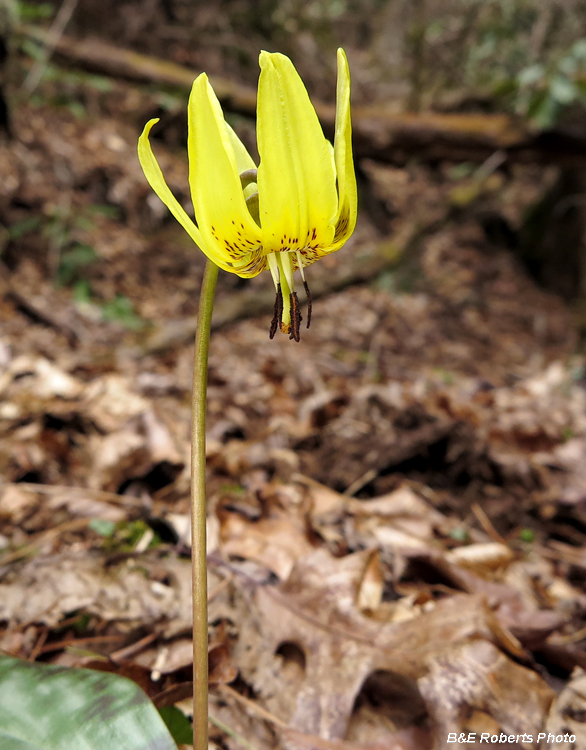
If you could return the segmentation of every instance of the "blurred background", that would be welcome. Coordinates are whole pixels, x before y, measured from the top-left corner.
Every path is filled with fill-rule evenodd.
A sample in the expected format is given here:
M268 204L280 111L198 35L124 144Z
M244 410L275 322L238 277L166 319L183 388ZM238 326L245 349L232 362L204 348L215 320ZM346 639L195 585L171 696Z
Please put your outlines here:
M259 750L299 743L304 746L412 748L444 747L448 732L573 733L580 739L563 747L586 747L582 677L586 605L586 382L583 344L586 319L586 1L574 0L66 0L62 3L2 1L0 10L0 649L21 657L72 665L107 660L111 669L137 678L152 697L189 679L190 657L188 592L189 402L195 317L205 259L150 190L136 160L136 142L146 120L161 118L151 140L170 187L192 216L187 180L186 102L196 74L207 71L230 123L255 155L255 103L259 49L289 54L309 90L328 137L333 133L337 46L345 47L351 68L355 162L359 187L359 226L344 248L308 268L314 318L299 342L267 338L275 295L268 273L247 281L220 273L210 359L208 455L211 638L216 651L213 714L236 732L236 739L214 724L213 743L234 750L247 739ZM355 647L351 670L334 657L341 637ZM304 735L287 736L266 710ZM456 674L464 688L456 695L447 689ZM516 740L504 747L536 747Z
M291 56L317 103L327 132L331 125L335 83L335 49L341 45L347 49L352 65L357 164L362 183L361 206L382 233L389 233L397 207L395 198L383 196L382 177L366 158L401 167L414 161L443 172L454 188L450 199L454 210L484 211L484 229L499 245L507 244L540 284L563 295L579 311L583 283L583 160L586 41L584 10L580 2L475 2L471 0L394 2L180 2L92 2L3 3L5 103L0 118L17 142L29 134L18 126L19 117L36 122L46 106L59 121L66 117L74 130L101 116L137 132L150 115L163 118L157 135L169 148L180 149L185 141L185 101L192 74L205 69L215 81L228 116L254 153L254 89L258 75L258 49L279 50ZM35 263L63 286L102 305L119 298L129 310L139 290L98 289L105 273L96 242L77 242L69 236L74 202L81 201L85 213L122 214L151 230L166 214L136 205L141 183L113 188L111 170L100 164L98 143L87 149L96 162L81 192L62 173L55 186L65 191L30 213L7 187L1 211L5 229L3 261L12 271L36 250ZM541 166L514 218L493 205L501 190L495 186L521 165ZM28 226L35 216L42 226Z

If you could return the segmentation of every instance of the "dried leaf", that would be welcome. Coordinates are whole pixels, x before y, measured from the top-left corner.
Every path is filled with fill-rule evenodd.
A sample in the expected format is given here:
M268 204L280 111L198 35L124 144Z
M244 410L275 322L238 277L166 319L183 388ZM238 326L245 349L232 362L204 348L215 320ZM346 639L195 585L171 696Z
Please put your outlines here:
M384 582L380 559L380 554L378 550L374 550L370 555L366 564L363 575L359 583L356 605L359 610L364 613L375 612L379 606L382 600Z

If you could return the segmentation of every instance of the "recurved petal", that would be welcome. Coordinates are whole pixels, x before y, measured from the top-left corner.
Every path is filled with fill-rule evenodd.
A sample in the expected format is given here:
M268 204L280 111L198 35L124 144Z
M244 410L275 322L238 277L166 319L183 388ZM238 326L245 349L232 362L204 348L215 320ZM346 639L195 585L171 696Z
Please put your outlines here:
M175 218L183 227L191 238L195 242L208 258L226 271L234 272L233 268L225 262L224 258L218 254L214 246L210 246L205 242L201 232L179 203L167 185L163 175L152 150L149 139L149 132L159 119L153 119L147 123L139 139L138 146L138 155L141 166L149 184L157 195L170 211Z
M138 142L138 157L146 178L154 192L167 207L175 218L183 227L197 245L205 252L203 239L197 227L174 196L167 184L150 145L149 136L151 129L160 120L152 119L146 124Z
M348 63L344 50L340 48L337 54L337 63L338 67L334 155L337 175L339 202L334 239L331 251L338 249L350 236L354 231L357 215L357 190L352 151L352 133L350 107L350 75Z
M257 130L258 146L261 159L258 171L259 204L264 250L270 252L304 246L314 233L319 243L329 244L333 237L338 204L335 183L335 174L328 145L304 85L290 60L284 55L262 51L260 57L260 74L257 111Z
M249 257L254 250L260 246L261 231L247 209L240 181L239 162L245 163L244 146L235 153L233 138L225 122L220 105L205 74L201 74L194 82L188 106L188 128L189 178L196 219L205 242L222 258L225 264L235 264Z

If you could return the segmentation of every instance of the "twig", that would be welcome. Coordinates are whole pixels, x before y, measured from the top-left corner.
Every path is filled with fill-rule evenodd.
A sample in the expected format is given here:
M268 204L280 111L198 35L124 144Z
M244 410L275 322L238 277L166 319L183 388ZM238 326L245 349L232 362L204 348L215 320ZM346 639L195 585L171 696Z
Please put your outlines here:
M470 507L485 532L494 541L506 545L507 543L494 527L492 523L481 506L477 502Z
M54 528L42 533L32 541L19 549L1 556L0 559L0 566L2 566L37 552L39 548L56 537L64 531L78 530L86 527L89 523L91 519L76 519L64 523Z
M153 642L157 638L158 634L157 632L153 632L139 640L110 654L109 657L112 661L119 661L135 654Z
M344 490L343 494L350 497L357 493L360 490L376 478L378 474L378 471L374 469L369 469L361 476L357 479L349 486Z
M521 124L505 114L481 114L424 112L419 114L393 111L380 103L356 108L354 118L354 145L356 157L378 158L402 165L414 154L420 160L483 161L499 148L505 149L509 159L524 162L530 159L558 164L575 164L584 160L584 138L569 138L560 131L555 139L540 140ZM55 53L81 67L120 79L174 86L188 91L199 71L160 59L127 50L91 37L80 40L64 35L55 46ZM231 111L252 116L256 110L256 94L254 90L224 78L213 77L212 83L219 100ZM323 102L314 102L328 136L334 132L335 107ZM35 26L21 25L18 30L23 36L47 43L48 32Z
M0 492L12 486L20 491L50 495L67 495L77 497L81 494L93 497L96 500L119 505L128 505L133 507L142 508L143 504L140 498L135 498L131 496L121 495L98 489L63 485L52 485L22 482L13 483L0 481Z
M210 714L209 718L210 722L223 732L238 742L243 747L247 750L258 750L251 743L230 727L220 720Z
M287 724L276 716L239 693L235 690L227 685L222 685L217 688L217 692L225 695L240 703L261 718L280 728L285 729L289 728Z
M23 88L25 94L29 96L37 87L45 71L47 64L60 40L77 6L78 0L64 0L59 10L47 35L42 55L32 68L24 81Z
M219 584L212 589L208 594L207 600L209 602L227 586L229 585L234 578L234 573L230 572Z
M39 654L43 652L43 648L47 639L49 632L49 628L43 625L42 631L39 637L30 654L29 659L31 661L35 661Z
M78 638L74 638L47 644L42 643L40 647L36 646L37 655L57 651L63 650L70 647L75 647L82 644L101 643L106 643L119 641L125 638L125 634L120 634L116 635L112 635L94 636Z
M6 274L2 281L7 283L8 288L5 293L7 298L13 302L18 312L23 314L35 323L39 323L53 329L60 334L65 337L68 345L72 348L79 342L80 336L73 326L59 318L63 317L55 313L48 309L49 304L46 300L32 302L27 296L20 293L13 285L8 274L5 264L0 263L0 274Z

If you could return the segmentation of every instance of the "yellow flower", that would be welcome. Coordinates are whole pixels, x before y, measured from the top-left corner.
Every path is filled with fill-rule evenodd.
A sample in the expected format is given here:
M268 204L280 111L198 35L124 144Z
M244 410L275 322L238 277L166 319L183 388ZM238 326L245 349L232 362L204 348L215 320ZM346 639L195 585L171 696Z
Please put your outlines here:
M149 143L149 132L157 120L148 122L138 142L139 161L151 187L207 257L221 268L242 277L252 277L269 267L278 293L270 334L272 339L278 327L298 342L301 317L293 277L296 270L300 271L308 301L308 328L311 316L311 300L303 269L316 260L340 248L354 231L357 211L357 197L351 145L350 78L346 54L339 48L336 116L334 147L327 141L303 83L290 60L282 54L261 52L257 112L257 137L260 162L258 169L241 141L224 119L221 107L206 75L201 73L194 82L188 106L188 137L189 181L196 222L192 221L169 189Z

